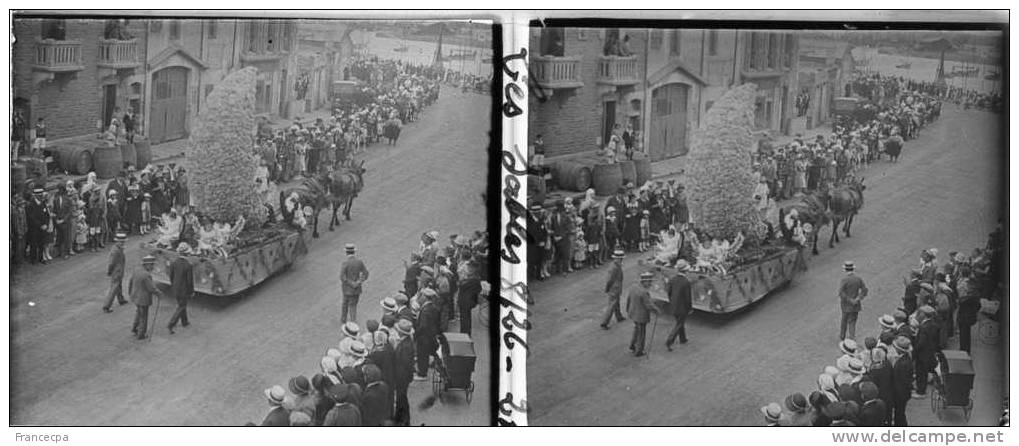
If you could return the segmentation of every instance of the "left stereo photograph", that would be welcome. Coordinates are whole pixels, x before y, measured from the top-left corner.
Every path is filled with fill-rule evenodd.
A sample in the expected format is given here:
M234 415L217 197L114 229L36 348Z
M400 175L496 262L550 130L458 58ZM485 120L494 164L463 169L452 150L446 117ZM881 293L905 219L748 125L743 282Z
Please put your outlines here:
M459 20L351 20L340 17L275 18L235 12L230 17L140 15L105 17L15 11L12 17L10 247L10 424L80 426L486 426L491 424L490 265L486 196L492 122L493 24Z

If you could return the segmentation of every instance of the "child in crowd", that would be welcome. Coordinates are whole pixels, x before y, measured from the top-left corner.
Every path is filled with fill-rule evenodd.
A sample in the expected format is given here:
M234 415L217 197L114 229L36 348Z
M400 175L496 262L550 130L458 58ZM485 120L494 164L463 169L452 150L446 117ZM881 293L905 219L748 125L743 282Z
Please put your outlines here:
M143 193L143 199L141 205L140 233L144 235L150 232L151 218L152 220L151 211L151 206L150 202L151 196L149 193Z

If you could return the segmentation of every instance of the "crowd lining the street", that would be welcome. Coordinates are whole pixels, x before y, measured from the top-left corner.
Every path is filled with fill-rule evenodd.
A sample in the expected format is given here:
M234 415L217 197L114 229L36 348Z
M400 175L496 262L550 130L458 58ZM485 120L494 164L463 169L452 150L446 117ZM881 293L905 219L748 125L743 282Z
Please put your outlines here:
M1005 245L1004 230L1000 221L998 227L990 234L984 248L974 248L968 256L962 252L949 252L947 260L939 266L938 249L932 248L923 250L917 267L910 270L901 304L889 314L883 314L878 320L879 328L860 342L855 341L855 324L838 345L841 355L818 376L817 389L808 394L794 393L785 398L783 404L771 403L761 408L766 424L773 426L907 426L906 407L910 400L930 398L929 386L943 386L946 372L938 356L949 347L949 340L958 336L958 349L971 353L973 329L981 313L991 321L1000 322L1000 308L1004 298L1002 267Z
M362 261L355 257L356 247L347 244L348 259L341 270L344 292L344 307L339 344L329 347L318 362L319 372L308 379L304 374L291 378L286 388L277 384L263 391L271 409L260 426L410 426L410 408L407 394L411 381L425 381L430 367L439 367L442 360L440 345L452 322L458 321L459 332L470 335L473 308L488 296L488 237L484 231L476 231L469 237L452 234L446 247L440 247L438 230L422 233L420 246L411 254L402 283L403 290L380 300L381 312L377 319L368 319L358 324L356 308L362 284L369 277Z

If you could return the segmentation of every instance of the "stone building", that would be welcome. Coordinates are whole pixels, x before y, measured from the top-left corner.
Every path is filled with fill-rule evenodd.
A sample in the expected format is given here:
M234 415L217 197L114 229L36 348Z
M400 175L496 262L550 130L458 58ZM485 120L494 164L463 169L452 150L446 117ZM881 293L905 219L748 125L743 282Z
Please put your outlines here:
M144 72L143 68L146 39L145 21L62 18L58 17L26 18L17 17L13 20L12 71L12 107L23 112L28 127L33 127L39 117L46 121L48 147L53 148L83 140L97 140L101 130L107 126L115 115L120 118L129 108L140 112Z
M755 110L755 131L788 134L793 111L798 63L798 38L795 33L761 30L544 28L531 30L529 68L530 80L529 136L543 135L548 161L582 158L603 146L612 133L629 127L637 132L637 148L647 153L655 161L688 153L692 131L698 127L703 115L723 93L734 85L753 82L758 88ZM628 40L629 56L608 56L606 51L612 42Z
M810 99L803 127L809 129L828 122L831 116L833 100L838 97L851 96L851 77L856 64L852 54L852 47L849 43L812 39L800 39L798 91L807 95Z

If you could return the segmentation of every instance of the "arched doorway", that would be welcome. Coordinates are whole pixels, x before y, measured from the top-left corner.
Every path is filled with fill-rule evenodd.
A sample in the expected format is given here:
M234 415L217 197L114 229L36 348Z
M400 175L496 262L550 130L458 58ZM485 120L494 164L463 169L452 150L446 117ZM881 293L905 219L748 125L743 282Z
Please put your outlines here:
M149 131L149 138L152 143L158 143L182 138L186 136L187 92L189 72L189 68L176 66L167 68L154 72L152 80L152 95Z
M651 159L655 161L679 155L685 155L688 150L686 138L686 133L688 114L688 106L689 86L685 84L671 83L652 90L650 121L649 142L649 152Z

